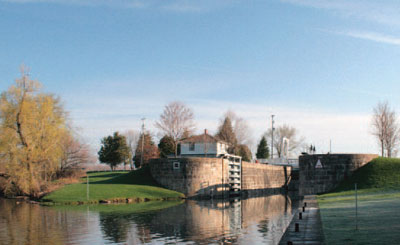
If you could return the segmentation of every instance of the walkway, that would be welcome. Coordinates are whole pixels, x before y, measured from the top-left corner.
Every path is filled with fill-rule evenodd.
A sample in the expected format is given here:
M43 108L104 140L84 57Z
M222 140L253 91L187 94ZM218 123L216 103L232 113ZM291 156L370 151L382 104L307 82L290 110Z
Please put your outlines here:
M298 210L295 214L290 224L282 238L279 244L282 245L286 245L291 244L295 245L300 244L312 245L319 244L324 244L323 239L322 225L317 201L315 195L311 195L307 196L304 196L304 200ZM303 210L304 203L306 203L305 212L302 212ZM296 233L296 224L297 222L299 231ZM302 219L299 219L299 213L302 213Z

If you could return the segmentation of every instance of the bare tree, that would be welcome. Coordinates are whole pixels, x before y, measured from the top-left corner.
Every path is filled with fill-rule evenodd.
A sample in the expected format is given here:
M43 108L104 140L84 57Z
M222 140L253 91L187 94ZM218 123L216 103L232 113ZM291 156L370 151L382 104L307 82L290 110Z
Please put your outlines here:
M385 102L379 102L375 108L373 108L372 127L372 133L378 140L380 145L381 151L381 156L392 157L392 154L395 150L398 145L399 141L399 126L396 117L395 111L392 111L387 101Z
M232 123L233 129L233 131L236 136L237 143L249 146L253 144L252 133L248 125L246 120L241 117L240 118L237 114L230 110L228 110L225 114L222 120L222 121L226 119L224 118L229 118Z
M129 130L123 133L123 134L126 138L127 144L129 148L132 157L133 156L134 156L140 136L140 133L136 131L132 130ZM131 170L133 170L133 158L129 159L129 162Z
M288 125L278 126L274 131L274 144L273 146L277 153L279 158L281 157L282 153L282 147L283 139L285 138L289 140L289 145L288 152L290 153L297 150L297 149L301 147L304 140L303 138L297 138L297 129ZM267 138L271 138L271 133L272 135L271 129L269 129L266 134Z
M80 141L75 137L68 133L63 138L61 142L62 151L62 155L60 161L60 168L58 174L62 176L65 175L71 174L73 170L84 164L95 163L96 159L94 155L91 153L90 148L87 144L85 144Z
M175 156L177 156L177 149L178 141L182 138L184 134L192 132L194 129L194 116L192 110L183 103L178 101L174 101L166 105L163 112L160 116L160 120L154 124L159 129L165 134L173 138L175 146Z

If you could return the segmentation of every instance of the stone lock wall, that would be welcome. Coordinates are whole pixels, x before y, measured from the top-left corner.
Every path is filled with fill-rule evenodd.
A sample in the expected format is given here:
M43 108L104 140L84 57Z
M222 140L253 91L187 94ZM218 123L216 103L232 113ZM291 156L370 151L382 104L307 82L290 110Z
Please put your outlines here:
M324 193L334 189L343 180L351 176L354 171L378 156L375 154L317 154L313 155L303 155L299 157L299 194L302 195ZM322 165L322 168L315 168L319 160Z
M187 197L198 196L218 196L229 195L225 190L229 190L228 167L228 161L220 158L202 158L187 158L165 159L153 159L150 163L150 170L153 177L159 184L169 189L184 193ZM174 168L174 164L179 163L179 168Z
M184 193L187 197L200 196L214 196L225 197L229 195L229 164L227 159L217 158L204 158L200 157L196 158L193 157L189 158L163 159L153 159L150 163L150 170L153 177L157 182L166 188ZM260 192L271 191L276 192L276 190L284 187L287 183L290 177L291 171L290 167L275 166L271 165L242 162L242 190L249 195L256 195ZM173 167L175 163L179 163L179 167Z
M242 162L242 190L251 196L254 194L256 195L262 193L267 192L271 193L276 192L287 185L290 180L291 172L292 168L290 167L272 165L264 164L259 164L244 162Z

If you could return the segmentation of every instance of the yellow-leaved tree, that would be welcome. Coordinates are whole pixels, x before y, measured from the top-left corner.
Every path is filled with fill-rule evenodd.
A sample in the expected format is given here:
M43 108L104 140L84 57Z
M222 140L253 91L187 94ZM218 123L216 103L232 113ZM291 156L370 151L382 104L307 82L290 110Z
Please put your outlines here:
M6 181L4 188L5 193L11 195L28 195L34 197L38 197L49 181L53 179L60 166L60 160L63 154L62 142L63 136L69 133L66 124L66 114L58 98L53 95L40 92L40 83L30 79L23 69L21 69L22 77L16 80L16 83L0 95L0 163L5 171Z

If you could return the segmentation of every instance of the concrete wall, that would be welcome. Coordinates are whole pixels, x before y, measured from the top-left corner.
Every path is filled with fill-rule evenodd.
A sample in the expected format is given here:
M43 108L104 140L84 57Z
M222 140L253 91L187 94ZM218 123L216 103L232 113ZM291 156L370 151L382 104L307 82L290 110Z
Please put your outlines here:
M189 158L165 159L155 159L151 160L150 165L151 174L156 181L166 188L184 193L187 197L200 196L227 196L229 188L228 167L228 160L220 158L196 158ZM242 190L246 194L251 196L259 194L261 192L275 193L279 189L283 188L287 182L291 172L291 167L286 167L242 162ZM174 162L179 162L179 168L173 169Z
M299 182L300 187L299 192L300 195L323 193L327 192L333 189L343 180L351 176L354 171L378 156L375 154L316 154L314 155L303 155L299 157ZM322 163L322 168L315 168L318 160Z

